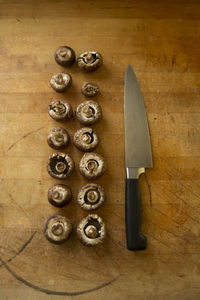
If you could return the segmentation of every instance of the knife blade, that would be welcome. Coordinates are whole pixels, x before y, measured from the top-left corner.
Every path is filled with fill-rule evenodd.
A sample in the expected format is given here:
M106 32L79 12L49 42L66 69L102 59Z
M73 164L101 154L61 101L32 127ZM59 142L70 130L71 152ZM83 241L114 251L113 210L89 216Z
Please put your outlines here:
M129 64L125 74L124 97L124 111L125 133L125 149L126 171L125 215L126 223L126 230L127 248L130 250L143 250L147 248L147 241L146 237L142 235L141 231L142 219L142 206L138 180L140 175L145 172L145 168L153 168L152 154L147 117L142 94L135 74L131 66Z

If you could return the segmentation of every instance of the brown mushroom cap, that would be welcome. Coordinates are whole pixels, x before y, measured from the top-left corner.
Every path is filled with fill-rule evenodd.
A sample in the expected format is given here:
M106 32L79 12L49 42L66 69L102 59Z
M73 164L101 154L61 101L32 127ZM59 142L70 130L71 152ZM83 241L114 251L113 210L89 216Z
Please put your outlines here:
M90 72L95 70L101 65L103 60L102 61L102 57L99 52L93 51L88 51L79 55L78 60L77 58L78 67L82 70L86 72Z
M92 184L87 184L80 189L78 194L77 201L81 208L85 210L93 210L99 208L104 202L106 197L105 195L105 191L100 185L91 183Z
M85 177L89 179L95 179L103 175L105 171L105 162L104 158L100 155L96 153L92 152L88 153L85 153L81 159L79 165L79 169L81 174Z
M47 170L50 176L60 179L64 179L70 176L74 169L74 162L73 160L68 154L64 153L53 153L48 160L47 165Z
M48 145L52 148L57 150L65 148L69 142L69 135L67 131L63 128L59 127L55 127L57 128L53 128L48 135L47 140Z
M102 218L95 214L90 214L85 218L81 220L77 227L77 234L78 238L82 241L82 243L88 246L94 246L102 243L105 238L106 234L105 224L103 223Z
M67 46L62 46L58 48L55 53L54 56L55 59L58 64L64 66L71 66L73 63L75 59L75 53L73 49L71 47Z
M85 152L94 150L97 146L99 142L99 139L96 133L92 128L88 127L84 127L76 131L73 138L73 142L76 147L81 150Z
M77 109L76 110L76 117L79 121L81 124L90 125L96 123L101 119L102 115L102 110L100 105L96 102L92 100L88 100L90 101L85 101L78 105Z
M71 201L72 195L70 188L67 185L63 184L55 184L57 185L53 185L48 191L48 199L49 203L53 205L54 206L59 207L63 207L65 206Z
M92 97L96 96L99 92L99 86L97 84L90 82L86 82L82 85L81 90L84 96L85 95L87 97Z
M55 91L59 92L63 92L68 88L69 88L72 82L72 79L70 74L66 73L59 73L54 75L53 75L50 81L51 86Z
M56 121L61 122L63 122L69 119L72 115L72 109L71 105L67 102L62 100L54 100L56 101L52 101L48 107L48 111L50 116Z
M56 214L49 216L49 217L46 222L44 228L44 234L45 236L50 242L58 244L62 243L68 240L72 232L72 224L68 218L62 215Z

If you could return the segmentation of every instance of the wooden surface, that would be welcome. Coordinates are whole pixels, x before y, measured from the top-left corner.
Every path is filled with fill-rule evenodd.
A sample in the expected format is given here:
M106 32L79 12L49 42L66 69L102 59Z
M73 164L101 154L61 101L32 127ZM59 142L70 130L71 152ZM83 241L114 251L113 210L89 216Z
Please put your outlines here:
M0 172L1 184L0 211L0 300L15 299L138 299L200 299L200 217L200 155L200 100L199 96L200 78L199 51L200 1L189 1L143 1L103 1L46 1L4 1L0 0ZM52 245L44 237L42 231L44 222L51 213L61 212L70 217L75 228L80 219L87 214L78 207L75 201L78 189L86 182L77 171L65 182L72 188L74 199L66 208L57 209L49 205L46 194L49 187L58 181L50 178L46 171L46 162L49 155L54 152L46 144L46 137L50 129L57 125L48 115L47 108L50 101L54 99L66 99L74 108L85 99L80 92L80 85L86 81L93 81L99 84L101 92L97 99L103 110L103 120L94 127L102 140L96 151L106 157L108 168L106 174L97 181L106 189L107 201L103 207L97 211L106 223L108 236L104 244L96 248L86 248L77 239L75 235L64 245ZM124 72L128 62L132 65L138 78L143 94L149 122L152 144L154 167L140 178L142 193L144 222L143 231L148 239L148 250L141 252L132 252L127 250L125 244L124 205L124 180L125 176L124 153L123 104L123 84ZM49 79L55 73L65 69L56 64L53 57L55 49L61 45L70 45L78 54L87 50L97 50L103 54L104 63L99 70L90 74L82 74L75 65L68 70L73 78L73 86L63 95L58 94L49 87ZM63 125L72 135L80 125L74 119ZM82 153L75 149L71 145L65 150L72 155L77 165Z

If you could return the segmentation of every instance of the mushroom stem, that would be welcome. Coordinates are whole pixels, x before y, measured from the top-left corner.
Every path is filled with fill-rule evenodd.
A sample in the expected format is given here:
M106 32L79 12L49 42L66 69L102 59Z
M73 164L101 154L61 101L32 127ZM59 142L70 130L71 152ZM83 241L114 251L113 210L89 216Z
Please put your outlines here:
M87 166L88 170L92 173L97 167L97 162L94 160L89 160L87 164Z
M90 191L88 191L87 196L87 197L90 202L94 202L98 199L98 195L96 191L92 190Z
M91 141L91 136L88 134L86 133L82 135L82 141L89 144Z
M67 55L67 51L65 50L61 50L59 54L60 54L61 57L65 57Z
M58 191L54 191L53 194L53 198L55 199L59 199L59 192Z
M55 167L58 172L61 173L65 171L66 167L65 163L61 162L59 162L55 165L57 166Z
M83 109L84 114L88 117L92 116L93 114L91 108L90 109L89 105L86 105Z
M91 62L92 59L93 61L93 57L91 53L89 51L87 55L85 58L87 62Z
M58 75L55 81L56 81L56 83L61 85L62 84L64 83L63 76L60 74L58 74Z
M63 232L63 225L61 223L57 222L58 223L54 223L52 226L52 230L53 234L57 235L55 236L60 236Z
M94 86L88 85L86 89L87 92L92 92L94 88L92 87Z
M55 107L55 112L56 110L57 114L61 114L60 115L64 113L66 110L65 106L62 104L56 104Z
M64 141L64 136L61 134L59 133L55 136L55 140L60 143Z
M90 225L86 227L85 231L86 235L90 238L96 238L98 234L98 232L97 228L93 225Z

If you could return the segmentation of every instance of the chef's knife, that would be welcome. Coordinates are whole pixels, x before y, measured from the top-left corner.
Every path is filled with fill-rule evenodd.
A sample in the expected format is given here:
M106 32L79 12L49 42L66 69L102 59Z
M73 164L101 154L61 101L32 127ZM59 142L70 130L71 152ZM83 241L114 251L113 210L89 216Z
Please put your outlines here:
M126 203L125 207L126 223L126 228L127 248L130 250L143 250L147 248L147 241L146 237L142 235L141 231L142 217L142 207L138 181L140 174L145 173L145 168L153 168L151 147L148 124L146 114L143 98L141 91L134 72L131 66L128 65L125 76L124 99L125 129L125 146L126 168Z

